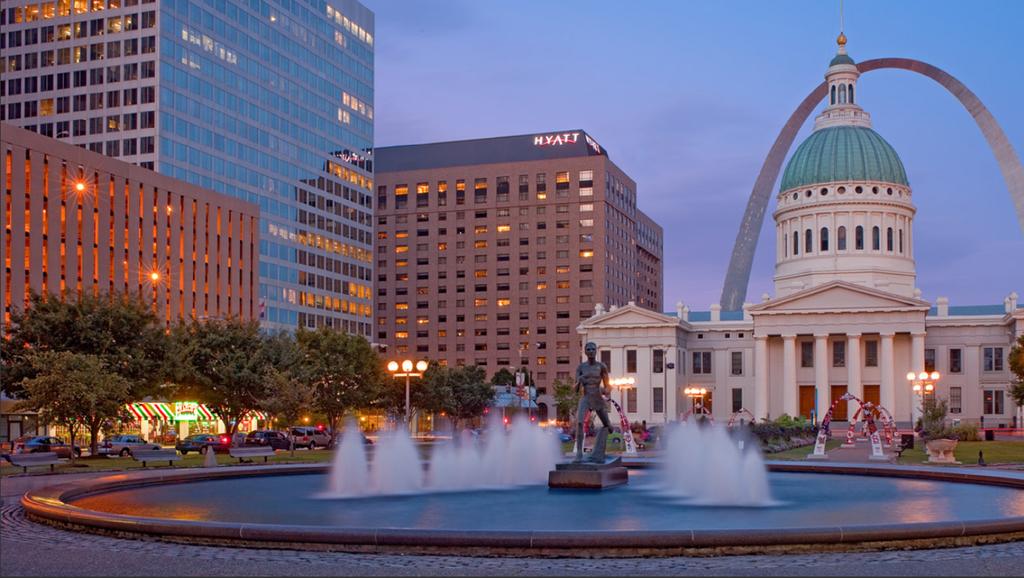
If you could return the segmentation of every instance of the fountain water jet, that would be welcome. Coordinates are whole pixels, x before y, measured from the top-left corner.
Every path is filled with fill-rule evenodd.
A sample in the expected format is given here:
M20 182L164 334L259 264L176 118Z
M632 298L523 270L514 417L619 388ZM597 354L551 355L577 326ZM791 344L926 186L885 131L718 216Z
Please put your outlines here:
M744 450L739 449L737 442L725 427L713 425L699 425L690 422L668 428L665 458L658 474L657 486L660 492L673 497L686 498L688 502L698 505L765 506L773 504L769 488L766 468L756 444L748 442L744 444Z

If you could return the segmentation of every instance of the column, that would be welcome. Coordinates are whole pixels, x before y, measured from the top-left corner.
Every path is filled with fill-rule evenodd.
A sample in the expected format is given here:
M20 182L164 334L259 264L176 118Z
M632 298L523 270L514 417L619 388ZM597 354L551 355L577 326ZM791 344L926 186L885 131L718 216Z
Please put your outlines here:
M912 333L911 363L910 370L916 373L925 371L924 357L925 333ZM922 397L914 394L911 388L910 395L910 399L911 409L910 416L912 427L915 423L923 410L922 403ZM905 372L901 372L900 377L904 377ZM905 381L901 379L899 383L903 384Z
M918 373L925 370L924 363L925 333L912 333L911 365L910 370Z
M890 332L881 334L880 369L880 399L881 405L888 409L891 414L896 415L895 404L896 398L894 376L894 334Z
M783 335L783 355L784 359L783 370L783 412L791 416L796 416L799 412L797 397L796 374L796 364L795 335Z
M754 396L752 412L755 419L768 418L768 401L769 397L768 382L768 349L767 344L768 340L767 336L755 336L754 365Z
M830 405L830 387L828 375L828 334L814 334L814 371L816 392L817 412L817 418L819 422L823 419Z
M856 334L847 334L847 346L846 361L848 378L847 379L847 392L863 401L862 370L861 339L861 334ZM852 405L848 407L848 415L852 419L853 414L856 410L856 407Z
M672 345L668 345L663 347L664 353L664 368L666 385L664 394L666 410L665 415L666 421L674 421L678 420L679 414L677 401L679 393L678 386L677 372L680 368L675 366L677 356L676 347ZM673 369L669 369L669 363L673 363Z

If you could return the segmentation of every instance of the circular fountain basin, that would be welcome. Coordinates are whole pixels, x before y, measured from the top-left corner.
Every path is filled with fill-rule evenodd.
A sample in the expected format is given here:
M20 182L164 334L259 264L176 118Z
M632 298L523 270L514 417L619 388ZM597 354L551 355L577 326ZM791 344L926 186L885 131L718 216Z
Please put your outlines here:
M807 545L876 545L896 540L905 545L927 546L1024 537L1024 479L915 469L829 465L822 467L789 464L773 466L769 479L774 503L763 507L739 507L696 504L661 493L651 472L633 469L629 485L606 491L553 490L543 486L343 499L318 498L327 481L322 468L306 466L278 466L266 468L222 468L214 471L174 472L147 477L125 474L28 493L22 501L31 516L87 528L264 545L352 550L391 550L528 555L548 554L621 555L684 553L702 549L722 553Z

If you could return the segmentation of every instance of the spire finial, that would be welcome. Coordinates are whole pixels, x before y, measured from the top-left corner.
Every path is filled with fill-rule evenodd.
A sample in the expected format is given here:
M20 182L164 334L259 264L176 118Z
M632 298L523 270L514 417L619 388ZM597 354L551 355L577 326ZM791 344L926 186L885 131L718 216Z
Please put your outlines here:
M843 0L840 0L840 33L837 39L838 49L838 53L845 54L846 52L845 46L847 42L847 39L844 32L844 4Z

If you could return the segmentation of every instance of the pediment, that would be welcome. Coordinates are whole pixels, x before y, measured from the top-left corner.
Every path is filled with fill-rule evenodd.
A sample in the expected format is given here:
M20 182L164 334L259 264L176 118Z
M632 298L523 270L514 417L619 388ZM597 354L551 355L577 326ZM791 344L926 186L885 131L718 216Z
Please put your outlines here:
M582 322L580 326L589 328L600 327L629 326L678 324L679 318L658 313L636 305L627 305L588 319Z
M930 306L928 302L919 299L906 297L842 281L834 281L752 307L750 311L752 315L789 312L836 311L899 311L918 310L927 311Z

